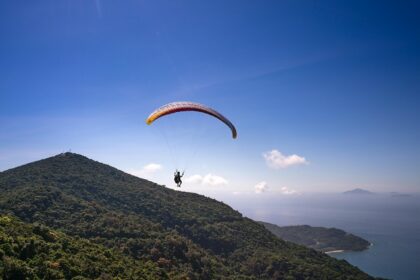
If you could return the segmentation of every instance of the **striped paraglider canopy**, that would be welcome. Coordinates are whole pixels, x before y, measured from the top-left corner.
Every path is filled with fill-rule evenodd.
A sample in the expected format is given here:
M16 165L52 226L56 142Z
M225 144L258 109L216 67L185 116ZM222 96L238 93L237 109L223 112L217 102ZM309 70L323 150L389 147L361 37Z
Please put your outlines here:
M235 127L230 120L229 120L221 114L215 110L211 108L201 104L192 102L172 102L161 107L152 112L146 120L146 123L149 125L159 118L168 115L175 113L186 111L194 111L204 113L212 116L218 119L224 123L230 128L233 138L236 139L237 137L237 132Z

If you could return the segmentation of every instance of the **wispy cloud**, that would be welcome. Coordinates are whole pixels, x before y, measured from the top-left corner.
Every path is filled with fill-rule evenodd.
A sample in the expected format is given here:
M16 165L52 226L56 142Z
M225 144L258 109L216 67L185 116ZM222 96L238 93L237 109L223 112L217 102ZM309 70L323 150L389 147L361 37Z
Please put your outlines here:
M284 155L279 151L275 149L272 150L264 153L263 152L263 156L267 164L270 168L277 169L286 168L294 165L309 164L309 162L303 157L299 156L295 154L289 155Z
M286 187L282 187L280 190L281 193L285 195L290 195L299 193L297 191Z
M143 167L142 171L146 173L153 173L158 171L162 169L162 165L154 163L151 163Z
M190 176L185 179L184 181L188 183L195 184L201 184L203 180L203 176L196 174L191 176Z
M100 19L102 16L102 9L101 5L100 0L95 0L95 5L98 16Z
M266 181L261 181L254 186L254 190L256 194L259 194L270 191L270 193L274 194L279 193L283 195L290 195L299 194L299 192L293 189L286 187L281 187L280 189L276 188L271 188Z
M198 174L193 175L186 178L185 182L192 184L196 184L212 186L218 186L227 185L228 181L224 178L220 176L214 175L210 173L208 174L203 176Z
M136 169L129 170L128 173L139 177L149 176L161 170L162 170L163 166L159 164L155 163L150 163L146 165L143 168L139 169L136 170Z
M251 80L259 79L267 76L278 75L294 69L333 59L345 53L349 53L349 50L341 50L333 49L335 50L330 50L320 53L314 54L304 57L298 57L293 61L285 63L278 63L270 67L253 67L239 71L220 74L209 80L205 80L191 81L188 86L184 86L171 93L178 98L194 95L201 90L219 86L221 85L238 82L241 83Z
M267 182L263 181L261 182L260 182L254 186L255 192L255 193L259 194L267 191L268 190L268 186Z

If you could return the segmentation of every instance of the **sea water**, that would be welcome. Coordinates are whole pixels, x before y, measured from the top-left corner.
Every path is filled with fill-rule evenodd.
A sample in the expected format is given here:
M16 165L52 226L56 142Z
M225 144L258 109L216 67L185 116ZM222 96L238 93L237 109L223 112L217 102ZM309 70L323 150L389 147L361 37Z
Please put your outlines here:
M281 226L288 225L300 225L305 224L313 226L336 227L357 235L371 242L372 246L367 250L360 252L348 252L329 254L334 257L345 260L371 275L399 280L399 279L416 280L420 279L420 195L414 194L409 195L391 194L305 194L307 195L284 196L261 196L250 200L245 197L231 197L228 202L231 206L252 219L273 223Z

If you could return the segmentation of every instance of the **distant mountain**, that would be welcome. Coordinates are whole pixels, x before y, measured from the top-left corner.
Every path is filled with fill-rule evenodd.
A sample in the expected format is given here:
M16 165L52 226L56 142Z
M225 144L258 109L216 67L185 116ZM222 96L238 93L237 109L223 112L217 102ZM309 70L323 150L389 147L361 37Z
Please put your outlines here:
M129 175L112 167L73 153L66 153L9 170L0 173L0 214L17 217L26 223L23 227L29 239L16 239L15 245L11 245L14 252L6 251L2 245L9 236L14 238L14 232L5 232L6 239L0 237L0 256L17 263L11 267L25 274L30 269L67 267L59 261L67 256L60 251L64 243L52 248L59 253L36 251L29 256L18 254L31 238L30 231L34 232L34 222L49 228L63 233L62 238L69 236L70 243L86 240L98 247L98 256L91 256L89 252L80 255L75 251L75 261L83 261L94 269L109 266L103 279L118 277L122 279L145 279L144 275L137 271L150 271L150 275L160 274L154 279L374 279L345 261L336 259L310 249L279 239L261 225L245 217L227 205L201 195L168 189L155 183ZM119 262L105 255L106 259L102 259L104 246L111 250L111 256L123 255ZM86 276L76 262L74 273L80 279ZM3 279L25 279L5 276L9 268L2 266L0 270ZM127 265L127 270L123 269L115 272L121 262ZM130 278L124 277L125 273L130 273ZM40 239L34 236L35 243Z
M369 195L374 194L374 193L367 190L361 189L362 188L357 188L349 191L347 191L342 194L352 194L365 195Z
M346 232L342 230L334 228L312 227L307 225L289 226L282 226L282 227L272 224L264 222L258 222L262 224L275 235L287 241L306 246L322 252L326 252L339 250L348 251L361 251L369 248L370 242L362 238Z

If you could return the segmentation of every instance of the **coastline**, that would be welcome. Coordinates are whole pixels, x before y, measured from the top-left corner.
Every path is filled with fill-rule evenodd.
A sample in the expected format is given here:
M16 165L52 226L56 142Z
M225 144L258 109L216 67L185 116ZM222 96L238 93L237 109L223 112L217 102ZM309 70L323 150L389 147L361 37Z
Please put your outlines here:
M328 254L340 253L345 252L345 250L333 250L331 251L327 251L323 253Z
M333 250L324 252L326 254L333 254L347 252L362 252L360 251L344 250ZM372 244L374 243L370 243L368 247L365 249L361 251L363 251L367 250L374 245Z

